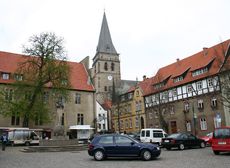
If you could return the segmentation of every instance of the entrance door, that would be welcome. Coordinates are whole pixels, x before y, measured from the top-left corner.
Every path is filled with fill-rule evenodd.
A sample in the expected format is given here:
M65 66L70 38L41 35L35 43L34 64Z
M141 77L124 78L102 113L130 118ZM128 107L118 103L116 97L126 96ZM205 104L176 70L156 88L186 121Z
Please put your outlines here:
M171 121L170 123L171 129L171 133L177 133L177 125L176 121Z

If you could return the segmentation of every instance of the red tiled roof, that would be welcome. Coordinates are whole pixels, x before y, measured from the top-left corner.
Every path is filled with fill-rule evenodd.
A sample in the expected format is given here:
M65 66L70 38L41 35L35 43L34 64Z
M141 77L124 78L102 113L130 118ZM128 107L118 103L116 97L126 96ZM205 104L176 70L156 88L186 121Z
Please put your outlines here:
M88 74L83 64L81 63L71 62L67 61L70 67L70 80L72 88L70 88L75 90L90 91L94 91L94 88L92 84L88 84ZM0 72L13 73L17 70L18 64L25 61L25 60L29 57L24 55L11 53L5 52L0 51ZM3 80L1 77L0 79L0 83L11 83L15 81L11 79L9 80Z
M144 94L145 96L153 93L165 90L184 84L204 78L218 74L219 71L222 64L224 60L224 56L223 51L226 51L228 46L230 42L230 39L226 41L209 48L204 49L204 50L184 59L178 61L172 64L166 66L159 69L156 75L149 79L152 79L152 83L147 87L151 87L150 88L146 90ZM192 74L193 71L206 67L211 62L213 63L207 73L205 73L193 77ZM166 78L170 77L165 86L164 86L159 89L154 89L154 87L152 86L164 81ZM187 71L188 71L184 79L175 83L172 79L181 75Z
M108 110L112 108L112 101L108 100L106 100L102 106L105 110Z

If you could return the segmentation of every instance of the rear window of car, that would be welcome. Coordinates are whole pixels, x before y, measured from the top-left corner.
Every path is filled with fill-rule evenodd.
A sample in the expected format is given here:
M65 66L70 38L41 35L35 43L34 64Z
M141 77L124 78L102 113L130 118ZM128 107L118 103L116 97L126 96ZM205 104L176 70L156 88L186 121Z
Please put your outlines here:
M168 138L176 138L180 136L182 134L172 134L167 137Z
M230 129L228 128L223 128L219 129L216 129L213 136L215 137L213 138L230 138Z

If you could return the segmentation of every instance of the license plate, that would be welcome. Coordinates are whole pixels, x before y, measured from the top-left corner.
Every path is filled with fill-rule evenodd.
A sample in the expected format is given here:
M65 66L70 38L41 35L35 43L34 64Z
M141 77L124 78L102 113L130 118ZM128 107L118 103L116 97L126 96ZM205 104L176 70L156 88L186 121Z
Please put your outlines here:
M164 142L168 143L170 141L168 140L164 140Z
M226 142L218 142L219 145L226 145Z

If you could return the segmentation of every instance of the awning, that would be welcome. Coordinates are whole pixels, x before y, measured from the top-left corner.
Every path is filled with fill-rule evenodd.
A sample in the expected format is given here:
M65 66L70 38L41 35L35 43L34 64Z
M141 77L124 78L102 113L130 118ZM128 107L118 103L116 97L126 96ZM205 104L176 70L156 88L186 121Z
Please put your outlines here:
M69 129L72 130L89 130L96 129L89 126L91 125L72 125L74 126L70 126Z

